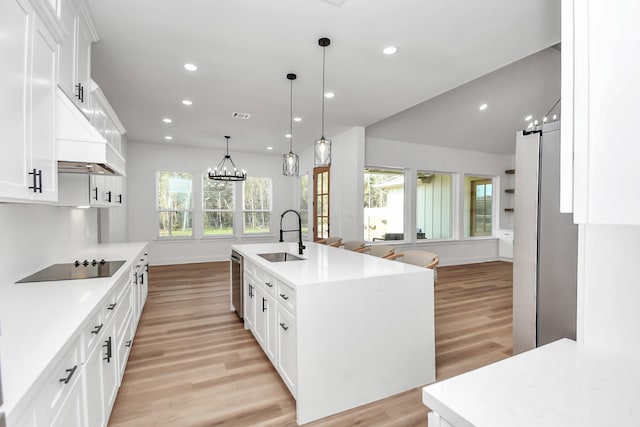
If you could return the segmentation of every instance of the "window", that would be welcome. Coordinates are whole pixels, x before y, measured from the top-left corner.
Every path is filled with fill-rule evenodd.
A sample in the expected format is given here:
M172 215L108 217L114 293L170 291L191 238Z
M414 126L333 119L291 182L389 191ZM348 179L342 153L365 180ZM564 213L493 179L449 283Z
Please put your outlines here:
M330 183L330 167L316 167L314 170L314 241L330 237L329 230L330 221L329 223Z
M234 193L234 186L233 182L227 181L217 181L209 179L207 175L203 175L203 210L204 236L225 236L233 235L234 231L233 227Z
M485 177L467 176L465 178L465 236L469 237L482 236L492 236L493 189L493 179Z
M272 190L272 183L270 178L262 177L248 177L243 183L243 199L244 221L244 233L250 234L263 233L270 233L270 221Z
M302 224L302 234L305 239L308 235L309 226L308 203L308 175L300 175L299 185L300 185L299 192L300 190L299 210L301 218Z
M156 178L157 208L159 216L159 237L181 237L193 235L192 222L192 173L157 171Z
M372 168L366 168L364 174L364 240L368 241L381 240L404 240L404 171Z
M416 192L416 236L418 240L423 239L448 239L452 238L452 176L448 174L418 171L417 173Z

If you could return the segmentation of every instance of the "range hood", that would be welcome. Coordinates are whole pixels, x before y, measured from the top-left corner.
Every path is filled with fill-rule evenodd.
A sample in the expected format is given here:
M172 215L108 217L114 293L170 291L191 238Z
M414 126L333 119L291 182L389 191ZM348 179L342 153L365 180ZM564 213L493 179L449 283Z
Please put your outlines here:
M115 175L125 176L125 160L96 129L83 114L58 87L56 105L56 131L58 166L58 173L94 174Z

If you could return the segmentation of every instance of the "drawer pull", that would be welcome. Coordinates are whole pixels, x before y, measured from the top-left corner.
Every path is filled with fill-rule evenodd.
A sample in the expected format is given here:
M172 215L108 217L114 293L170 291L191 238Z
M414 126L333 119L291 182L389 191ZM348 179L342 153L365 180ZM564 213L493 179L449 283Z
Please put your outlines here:
M287 327L285 323L280 323L281 328L286 331L287 330L289 329L288 325Z
M253 287L250 283L249 285L249 297L252 298L253 298Z
M129 339L126 343L126 347L131 347L132 341L130 340Z
M70 369L66 369L65 372L69 374L67 376L66 378L62 378L58 381L65 383L63 384L68 384L71 379L73 376L77 368L77 365L74 365L74 367Z
M285 294L281 293L280 296L282 299L286 300L290 299L288 298L290 297Z
M112 339L110 336L105 342L105 343L102 347L106 348L106 353L104 358L102 359L104 360L108 362L106 363L110 363L112 356Z
M263 297L262 300L262 312L265 312L267 308L266 305L266 298Z
M274 285L269 282L265 282L265 285L270 288L274 287L272 286Z
M94 327L94 330L91 331L91 334L95 334L97 335L99 333L103 326L103 324L101 324Z
M118 303L114 303L110 304L107 308L109 310L114 310L117 304Z

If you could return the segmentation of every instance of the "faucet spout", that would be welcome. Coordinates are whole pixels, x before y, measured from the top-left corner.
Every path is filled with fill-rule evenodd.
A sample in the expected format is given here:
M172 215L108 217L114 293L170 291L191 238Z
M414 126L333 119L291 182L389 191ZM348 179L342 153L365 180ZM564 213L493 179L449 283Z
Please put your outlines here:
M296 210L290 209L285 211L281 214L280 225L280 237L279 242L283 242L283 233L288 232L298 232L298 239L299 255L303 255L303 249L307 249L306 248L302 241L302 233L301 216ZM291 230L283 230L282 225L284 216L290 212L295 213L298 219L298 228Z

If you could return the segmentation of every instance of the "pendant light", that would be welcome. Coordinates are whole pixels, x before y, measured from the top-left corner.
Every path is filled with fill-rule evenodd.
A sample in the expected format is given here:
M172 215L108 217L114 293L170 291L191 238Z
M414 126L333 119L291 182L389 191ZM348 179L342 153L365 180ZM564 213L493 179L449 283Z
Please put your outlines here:
M208 177L213 180L222 181L244 181L247 177L246 169L238 170L229 153L229 142L230 136L225 136L226 140L226 154L217 166L213 170L209 167L208 172Z
M290 131L289 136L290 146L290 150L288 154L283 154L283 175L288 176L298 176L299 172L299 156L293 153L292 149L293 137L293 100L292 91L293 81L297 78L296 74L290 73L286 76L290 83Z
M315 166L329 166L331 162L331 140L325 139L324 132L324 117L325 95L325 48L330 45L330 38L320 38L318 41L319 46L323 47L322 84L322 134L320 139L315 141L314 148L314 162Z

